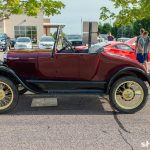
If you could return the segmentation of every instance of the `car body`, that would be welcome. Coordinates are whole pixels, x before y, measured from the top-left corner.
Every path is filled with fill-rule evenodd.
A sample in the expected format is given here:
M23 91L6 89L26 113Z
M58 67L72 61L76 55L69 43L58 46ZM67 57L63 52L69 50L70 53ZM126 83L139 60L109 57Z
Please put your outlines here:
M134 49L135 49L137 38L138 37L135 37L130 39L124 42L126 43L124 44L128 44L130 46Z
M11 46L11 45L10 42L11 44L10 39L7 35L8 34L3 33L0 33L0 49L2 49L4 51L9 50Z
M135 38L131 38L131 39L126 41L125 44L129 45L131 47L136 51L136 46L137 37L133 37ZM148 61L150 61L150 53L148 53ZM137 53L138 52L136 52L136 53Z
M122 42L128 41L130 38L122 37L120 38L118 38L117 41Z
M69 35L65 35L65 37L72 45L73 46L79 46L83 45L83 43L82 36L77 34L71 34Z
M16 42L14 46L15 49L32 49L32 42L31 38L27 37L18 37L16 40Z
M39 48L42 49L53 49L54 45L55 42L53 37L51 36L42 36L39 41Z
M108 46L107 43L105 47L104 46L105 51L116 54L130 58L134 60L136 60L136 52L133 48L126 44L122 42L118 42L112 41L113 42L108 42Z
M60 26L58 26L58 30L54 48L52 53L48 50L34 50L28 51L28 49L23 51L19 50L14 50L10 51L4 55L4 60L0 66L0 87L2 87L0 90L0 113L3 113L13 109L16 105L18 101L18 94L20 85L26 89L34 93L45 94L108 94L112 107L117 110L121 112L128 113L133 113L141 109L146 104L148 92L148 89L145 83L146 81L150 84L150 79L143 66L135 60L116 54L110 53L104 50L104 44L98 44L93 46L89 49L83 50L79 52L78 50L74 49L70 43L66 46L58 50L59 37L61 29L59 30Z

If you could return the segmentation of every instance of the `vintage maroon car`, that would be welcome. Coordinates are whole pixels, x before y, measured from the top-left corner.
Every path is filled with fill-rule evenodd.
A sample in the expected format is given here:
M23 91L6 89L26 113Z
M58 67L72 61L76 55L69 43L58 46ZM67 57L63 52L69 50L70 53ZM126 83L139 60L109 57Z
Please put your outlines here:
M26 91L26 90L30 91L34 93L57 94L96 94L100 94L104 93L109 95L110 102L113 107L117 110L121 112L128 113L133 113L140 110L146 103L148 94L148 90L146 82L150 83L150 79L142 65L132 59L115 54L110 53L105 51L102 45L97 45L89 49L86 49L80 52L72 47L69 43L64 47L60 49L58 47L60 38L59 36L60 26L58 26L57 39L56 39L54 48L52 52L48 50L14 50L10 51L4 55L4 60L0 66L0 114L11 110L17 105L18 101L18 94ZM24 88L20 91L20 84Z

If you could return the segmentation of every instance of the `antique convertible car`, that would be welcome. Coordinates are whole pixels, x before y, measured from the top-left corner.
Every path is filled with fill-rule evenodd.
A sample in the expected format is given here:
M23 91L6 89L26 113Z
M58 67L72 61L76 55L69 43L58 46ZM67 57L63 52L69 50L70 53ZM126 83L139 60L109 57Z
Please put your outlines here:
M148 88L146 83L150 83L150 79L142 65L141 65L136 61L129 58L103 51L105 45L96 45L88 49L78 51L69 43L64 47L60 47L60 38L61 26L57 26L57 36L53 50L54 51L44 50L12 50L8 52L4 55L4 59L0 66L0 113L4 113L10 111L17 105L18 101L18 97L19 93L22 93L27 90L34 93L49 94L100 94L104 93L109 95L110 103L114 109L124 113L133 113L140 110L146 104L148 93ZM21 86L24 88L20 91L19 86Z

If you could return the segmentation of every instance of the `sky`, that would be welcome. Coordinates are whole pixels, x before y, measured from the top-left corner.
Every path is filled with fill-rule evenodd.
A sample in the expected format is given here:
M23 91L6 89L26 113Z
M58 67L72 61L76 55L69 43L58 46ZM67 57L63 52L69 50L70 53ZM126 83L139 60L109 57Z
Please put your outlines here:
M66 6L61 12L61 15L56 15L52 17L51 18L51 22L54 23L61 23L66 25L64 32L67 34L81 34L82 24L81 22L84 21L95 21L99 22L100 7L106 6L107 7L112 10L114 10L112 3L110 0L62 0Z

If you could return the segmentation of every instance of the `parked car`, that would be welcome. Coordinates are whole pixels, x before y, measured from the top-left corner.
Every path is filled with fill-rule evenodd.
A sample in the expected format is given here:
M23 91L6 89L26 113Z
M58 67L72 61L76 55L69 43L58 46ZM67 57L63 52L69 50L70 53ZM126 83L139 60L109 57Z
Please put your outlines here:
M123 38L118 38L117 41L122 42L128 41L130 38L122 37Z
M11 46L10 42L10 38L6 35L8 34L3 33L0 33L0 49L2 49L4 51L8 51L9 50Z
M101 42L94 45L102 45L105 51L105 52L109 52L110 53L119 55L124 56L125 56L134 60L136 60L136 53L134 49L128 45L122 42L110 41L112 42ZM79 46L74 48L77 50L80 51L88 49L88 46Z
M48 50L36 50L28 51L28 49L23 51L17 50L8 51L8 52L4 54L4 61L0 65L0 113L4 113L10 111L17 105L18 101L18 96L20 84L25 89L34 93L45 94L108 94L110 102L113 108L121 112L126 113L133 113L138 111L143 108L147 101L148 89L146 83L150 84L150 78L143 66L138 62L127 57L124 57L114 53L114 54L105 51L105 45L95 45L89 49L81 51L80 52L74 49L69 43L61 49L57 48L59 42L60 26L57 26L58 30L57 37L55 42L55 46L52 53Z
M54 45L55 42L53 37L51 36L45 36L41 37L41 39L39 41L39 48L42 49L53 49Z
M103 46L106 53L107 52L114 54L112 53L123 56L130 58L134 60L136 60L137 56L135 48L131 48L136 46L132 46L132 47L125 43L121 42L111 41L113 42L104 42L100 43L101 44L105 46ZM80 51L88 49L88 46L79 46L75 47L76 50ZM148 61L150 61L150 53L148 56ZM96 45L100 44L98 42L98 44L96 44Z
M81 35L65 35L65 37L72 45L73 46L79 46L83 45L83 41Z
M17 38L14 48L17 49L32 49L32 43L31 38L27 37L21 37Z
M125 43L132 47L134 49L135 49L137 38L138 37L135 37L130 39L126 41L125 42Z

